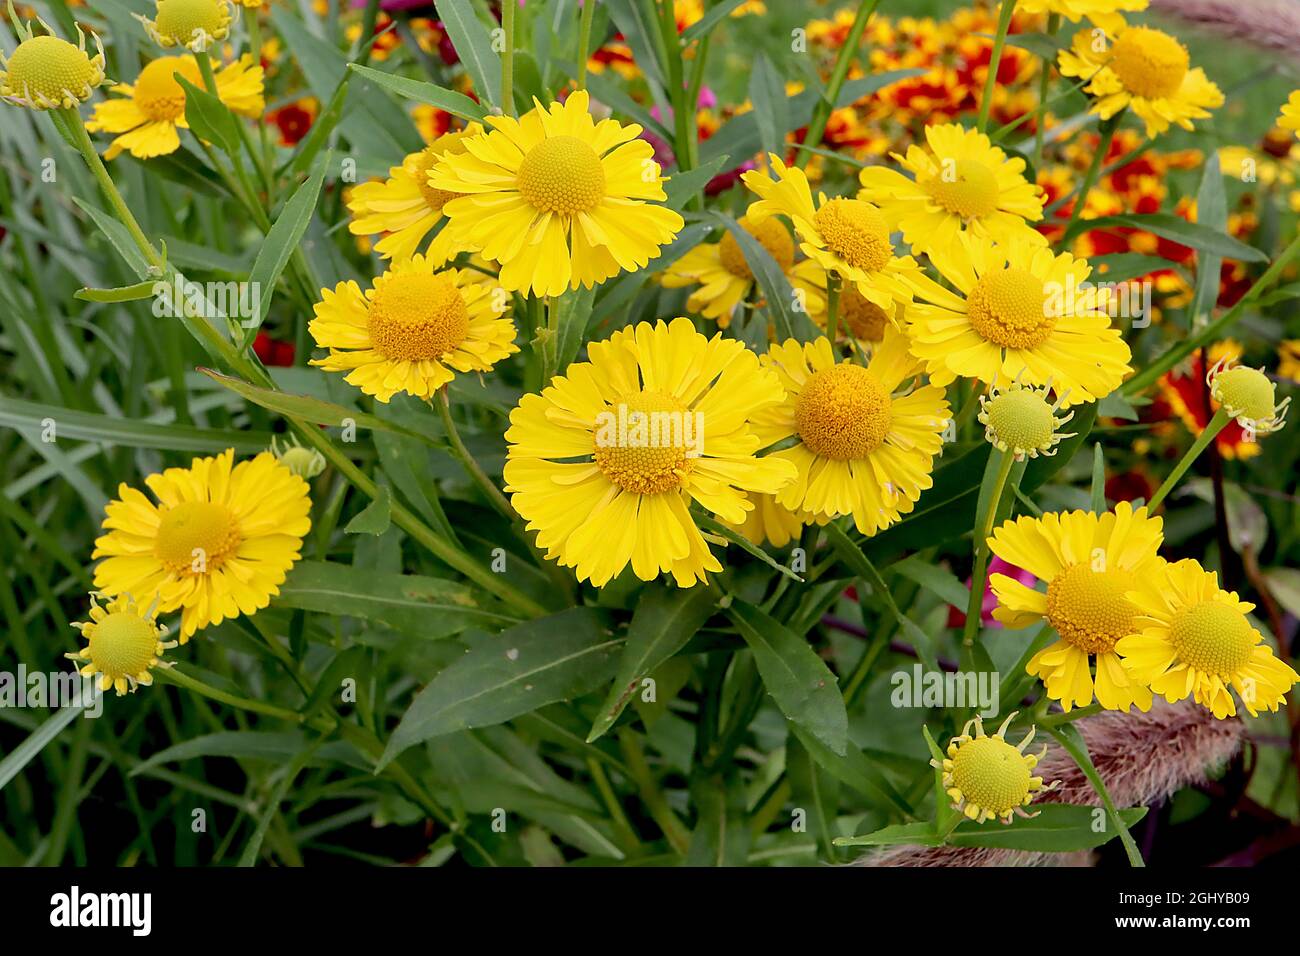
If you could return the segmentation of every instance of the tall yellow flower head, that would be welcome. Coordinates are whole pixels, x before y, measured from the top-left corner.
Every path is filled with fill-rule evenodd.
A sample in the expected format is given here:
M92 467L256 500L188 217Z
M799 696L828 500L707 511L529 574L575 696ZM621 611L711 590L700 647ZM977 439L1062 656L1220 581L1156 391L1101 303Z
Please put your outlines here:
M1085 18L1104 29L1114 31L1122 28L1125 24L1122 12L1139 12L1147 9L1149 0L1019 0L1016 12L1034 15L1055 14L1074 24Z
M566 290L593 286L621 272L644 268L685 224L680 214L659 204L666 199L660 167L654 162L652 145L639 137L641 127L591 117L588 94L579 89L561 103L540 105L517 119L501 115L486 119L493 130L473 140L464 152L445 155L428 176L430 187L458 195L442 206L454 243L501 264L500 282L509 291L531 292L535 295L559 295Z
M659 280L665 288L676 288L695 285L687 301L687 309L715 320L720 328L729 327L736 309L749 300L757 288L754 274L739 242L730 230L725 230L718 243L700 243L667 268ZM796 261L795 244L787 227L778 218L768 218L757 225L744 216L737 221L769 254L796 290L801 290L805 309L812 314L825 309L824 290L818 290L818 283L824 284L824 272L809 258Z
M794 438L796 442L769 456L794 464L798 478L776 496L779 503L792 511L828 518L851 514L860 533L873 535L912 511L923 490L930 488L934 457L940 452L950 413L942 388L913 383L919 368L902 333L889 326L866 367L838 361L826 337L805 345L793 340L772 347L762 362L777 372L786 394L784 401L756 417L756 431L765 447Z
M186 101L185 90L177 79L178 75L197 88L202 88L203 82L198 65L193 56L163 56L153 60L142 69L133 84L122 83L112 87L112 92L123 95L96 104L86 127L88 131L118 134L104 154L110 160L124 150L141 160L174 153L180 146L179 130L188 128L185 112ZM214 73L219 99L237 113L248 116L259 116L264 108L263 70L249 54L218 70Z
M1204 570L1195 560L1187 559L1174 563L1161 562L1147 574L1139 576L1128 596L1137 608L1135 632L1115 645L1129 679L1145 684L1172 703L1192 696L1195 702L1211 710L1218 719L1236 715L1232 688L1252 717L1261 710L1276 711L1288 691L1300 680L1300 674L1279 658L1246 617L1255 605L1240 600L1235 592L1221 591L1216 573Z
M93 57L87 53L85 35L77 25L78 44L73 44L56 36L44 21L37 20L47 32L35 35L30 25L25 28L18 24L10 3L10 11L20 43L8 58L0 51L0 97L11 104L38 110L74 108L91 97L93 90L105 82L105 54L98 35L93 35L97 53Z
M854 284L863 297L893 315L896 305L911 301L914 281L923 274L912 256L896 257L891 240L892 224L877 205L858 199L819 195L815 201L805 172L797 167L788 167L773 153L769 157L773 176L757 170L744 173L741 180L760 198L749 207L746 219L756 226L772 215L782 215L791 222L803 253L825 271L837 273L846 285Z
M108 595L132 594L142 600L157 600L160 611L182 610L180 642L185 644L196 631L241 614L250 615L267 606L300 556L301 540L311 528L309 486L268 452L234 465L232 449L213 457L195 458L189 468L171 468L144 479L158 503L123 483L118 488L118 498L107 505L102 535L96 540L92 558L104 558L95 569L95 586Z
M151 668L173 666L160 660L165 650L176 646L176 642L163 641L168 629L156 622L156 605L142 612L129 594L121 594L102 608L97 600L103 595L91 594L90 620L74 625L88 641L87 646L64 656L80 663L79 672L84 677L97 676L99 691L112 687L119 696L136 690L137 685L150 686L153 682Z
M679 587L689 587L722 569L691 513L692 502L732 526L744 524L755 506L750 494L773 494L794 479L794 467L774 456L759 456L765 445L750 426L755 414L783 400L778 376L760 367L757 356L737 340L702 336L685 317L666 323L641 323L588 346L590 361L572 364L539 394L525 394L511 414L504 479L511 501L549 558L576 570L577 577L601 588L628 567L643 581L670 572Z
M1211 110L1223 105L1224 95L1199 67L1191 68L1188 50L1173 36L1150 27L1126 26L1115 31L1108 41L1089 30L1078 31L1071 49L1059 53L1059 69L1063 76L1090 80L1083 88L1094 100L1091 112L1107 120L1126 108L1130 108L1145 124L1148 137L1165 132L1173 123L1191 131L1194 119L1208 119Z
M1096 401L1117 388L1129 371L1130 349L1110 320L1106 289L1088 283L1091 269L1086 260L1033 244L1014 243L1002 247L961 234L951 256L932 253L931 260L956 292L924 279L923 301L914 302L906 311L912 353L923 361L933 383L944 386L960 375L989 383L1018 380L1039 387L1053 381L1063 407Z
M912 178L883 165L869 166L858 174L862 187L857 198L878 205L889 219L896 222L914 253L949 252L961 231L1000 243L1020 241L1045 247L1047 239L1029 224L1042 219L1043 190L1024 178L1025 160L1009 156L992 144L987 135L955 124L927 125L925 132L928 148L912 144L905 155L890 154Z
M1038 591L1004 574L991 574L990 583L998 602L993 618L1011 628L1024 628L1040 622L1050 625L1059 638L1030 659L1026 672L1043 680L1048 698L1059 701L1065 711L1092 703L1094 696L1105 709L1126 710L1135 705L1144 712L1151 706L1151 691L1122 668L1116 653L1117 642L1137 631L1137 608L1126 596L1158 561L1157 551L1163 539L1161 519L1149 517L1145 508L1134 509L1123 501L1111 512L1099 515L1084 511L1045 514L1040 518L1022 517L1002 524L987 541L991 551L1001 559L1027 571L1046 584L1046 591ZM1095 679L1090 665L1095 661Z
M1023 809L1039 794L1054 788L1055 784L1045 788L1041 777L1032 776L1032 772L1042 755L1024 753L1035 736L1036 728L1031 728L1018 745L1011 745L1005 738L1006 730L1016 715L1013 711L993 735L986 735L981 717L977 716L966 724L961 735L952 739L945 760L930 760L931 765L942 771L942 782L955 810L978 823L997 817L1002 823L1010 823L1014 815L1029 817L1034 816Z
M468 269L435 270L434 260L418 255L394 263L364 293L355 281L340 282L333 290L323 289L307 329L319 347L329 349L329 354L310 363L329 371L349 373L345 380L384 403L396 393L405 393L427 400L458 373L489 371L499 361L518 351L513 323L507 312L511 299L478 272Z
M165 48L179 46L194 52L205 52L213 43L225 40L229 34L231 24L240 7L231 7L229 0L157 0L155 17L151 20L139 14L135 14L151 38Z
M1286 104L1282 108L1277 123L1282 128L1291 130L1296 133L1297 137L1300 137L1300 89L1291 93Z
M354 235L372 235L386 233L374 246L381 258L399 260L411 257L418 251L431 230L445 219L443 207L461 194L437 188L430 183L430 171L448 155L464 153L466 141L484 133L479 123L471 123L464 129L443 134L423 150L407 155L401 165L389 168L389 179L359 184L350 194L347 204L352 217L348 230ZM426 256L437 266L443 265L461 251L453 239L451 229L443 228L430 242Z

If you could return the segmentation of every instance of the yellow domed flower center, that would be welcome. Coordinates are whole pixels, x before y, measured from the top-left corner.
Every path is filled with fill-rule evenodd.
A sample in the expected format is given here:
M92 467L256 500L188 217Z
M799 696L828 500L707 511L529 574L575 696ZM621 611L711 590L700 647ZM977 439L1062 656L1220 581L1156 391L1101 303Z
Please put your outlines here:
M90 634L88 648L91 661L97 670L107 676L136 676L147 671L156 654L158 639L155 626L136 612L111 612L95 625Z
M999 441L1012 449L1047 451L1051 447L1056 427L1056 421L1053 408L1041 392L1034 389L1020 388L1001 392L989 401L987 408L988 423Z
M1123 31L1113 45L1109 65L1129 92L1145 99L1159 99L1174 95L1181 87L1189 67L1189 56L1187 51L1176 39L1161 31L1145 27L1133 27Z
M999 194L998 182L994 171L978 160L962 159L941 167L940 173L930 183L930 193L935 201L945 209L966 219L978 218L989 215L997 209Z
M36 102L63 102L66 90L77 96L102 76L85 52L77 46L63 39L48 35L37 35L19 44L8 61L7 76L3 83L6 93Z
M1064 640L1090 654L1110 653L1118 640L1132 633L1136 609L1125 595L1134 584L1131 574L1120 570L1095 571L1087 564L1075 564L1066 568L1051 581L1047 590L1047 616L1050 624Z
M636 494L657 494L680 488L693 466L693 459L688 453L702 442L704 436L695 434L695 418L686 405L671 395L656 390L645 390L626 397L616 406L607 409L597 426L594 438L594 459L601 472L620 488Z
M372 293L368 315L368 330L373 347L387 358L400 361L420 361L437 359L461 345L467 337L470 319L465 299L452 279L446 275L402 274L388 277Z
M1024 804L1031 784L1031 774L1023 755L1009 743L992 737L976 737L960 745L953 759L952 782L967 802L1001 816Z
M1275 410L1275 386L1262 371L1243 366L1239 366L1222 371L1213 378L1213 396L1232 415L1255 421L1264 421L1272 418Z
M429 183L429 173L444 158L451 155L458 155L465 152L464 140L466 136L463 130L441 135L429 146L419 154L413 164L412 173L418 189L432 211L440 213L445 203L463 194L437 188Z
M604 199L606 184L605 173L599 156L589 144L574 136L562 135L547 138L532 148L523 159L517 174L516 185L522 197L536 209L569 215L591 210Z
M1249 662L1256 642L1254 633L1244 615L1234 608L1214 601L1210 601L1178 611L1171 622L1170 640L1178 655L1178 661L1186 664L1196 671L1218 676L1226 682Z
M773 258L783 273L788 273L794 262L794 242L788 231L776 217L769 217L756 226L752 224L743 216L739 221L740 225L753 236ZM753 279L753 274L738 242L731 232L726 231L719 243L719 257L724 268L733 275L748 280Z
M1046 295L1043 282L1028 271L1014 268L988 273L979 279L967 298L969 319L974 330L987 341L1005 348L1032 348L1042 343L1054 328L1055 320L1045 307Z
M879 342L883 340L885 328L890 321L890 317L886 310L864 297L855 284L850 283L842 287L839 303L840 318L855 338L862 341Z
M170 509L162 517L155 541L155 555L168 570L181 575L210 573L217 570L239 545L241 537L237 522L231 511L223 505L201 501L182 502Z
M158 0L155 27L159 35L186 47L197 38L218 39L224 36L230 19L225 0Z
M863 367L844 362L811 375L799 393L795 410L796 428L803 444L815 454L837 461L860 459L880 446L888 434L892 423L891 398L877 378Z
M858 200L836 198L825 203L815 214L814 225L829 249L837 256L849 265L867 272L879 271L888 264L893 254L887 223L879 209L869 203Z
M197 64L192 58L167 56L156 59L145 66L140 73L134 86L134 100L136 105L150 120L173 122L185 114L185 91L175 77L178 73L191 84L201 88L202 80Z

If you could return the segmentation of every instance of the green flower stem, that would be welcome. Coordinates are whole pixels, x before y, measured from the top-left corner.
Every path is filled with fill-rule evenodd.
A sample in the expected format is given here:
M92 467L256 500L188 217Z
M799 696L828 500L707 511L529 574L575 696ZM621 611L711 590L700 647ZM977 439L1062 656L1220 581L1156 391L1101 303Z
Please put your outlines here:
M640 742L632 731L624 729L617 733L618 741L630 774L651 817L660 828L672 849L683 856L689 849L690 840L689 833L673 811L657 782L647 762Z
M323 732L331 732L335 726L334 721L324 717L307 718L299 712L257 700L238 696L216 688L174 667L156 669L153 673L157 678L218 702L247 712L309 726Z
M804 140L796 157L795 165L802 166L807 162L811 149L820 146L827 122L838 98L851 64L858 56L862 35L871 16L879 5L880 0L861 0L857 13L838 55L830 76L823 99L816 104Z
M594 12L596 4L595 0L583 0L579 24L579 40L576 84L579 89L586 89L586 78L590 53L590 41Z
M1229 328L1239 320L1247 308L1276 282L1293 259L1300 254L1300 234L1298 234L1266 271L1250 288L1242 298L1218 319L1206 325L1196 334L1164 352L1143 370L1121 386L1121 392L1127 396L1135 395L1152 385L1166 372L1182 361L1193 352L1223 337Z
M587 757L586 764L588 771L609 815L613 828L627 851L636 852L641 846L640 839L627 817L610 782L604 768L595 757Z
M992 454L1001 455L1001 461L985 511L978 525L978 533L973 543L974 564L965 624L963 632L963 647L972 647L980 626L989 552L987 541L992 529L1015 458L1010 452L1000 452L995 449Z
M248 34L249 53L258 65L261 61L262 36L258 8L245 11ZM260 148L260 161L265 169L270 169L272 150L264 115L260 113L256 119ZM368 58L371 46L365 45L358 59L364 63ZM377 7L377 0L371 0L372 4Z
M1044 58L1041 67L1042 71L1039 81L1039 92L1035 126L1034 170L1041 167L1044 145L1045 124L1052 69L1053 69L1055 60ZM1060 25L1060 15L1052 12L1047 19L1046 32L1049 37L1055 37Z
M1043 719L1042 724L1074 760L1103 802L1111 825L1116 828L1131 866L1137 868L1145 867L1145 863L1130 832L1120 817L1106 786L1096 769L1076 728L1069 726L1058 726Z
M1072 709L1071 711L1052 714L1045 714L1037 719L1037 723L1044 727L1052 727L1070 723L1102 712L1103 708L1101 704L1095 702L1086 706Z
M838 333L839 317L839 305L841 286L841 280L838 273L831 271L827 273L827 335L834 353Z
M83 157L117 219L121 222L146 260L149 266L161 272L164 264L161 256L146 237L115 185L89 137L78 111L69 107L56 111Z
M1063 242L1067 242L1073 238L1074 232L1086 205L1089 194L1098 181L1102 166L1125 110L1121 110L1109 119L1101 121L1099 125L1100 139L1085 175L1075 197L1070 219L1065 230Z
M513 89L515 29L517 5L513 0L505 0L501 4L501 24L504 35L504 49L501 56L501 107L504 114L512 117L516 115Z
M993 94L997 83L997 76L1010 24L1016 4L1016 0L1002 0L999 19L984 89L982 94L976 129L981 133L986 132Z
M1229 421L1230 417L1225 409L1219 408L1193 444L1152 497L1147 506L1148 514L1154 514L1157 508L1173 489L1192 464Z
M452 452L466 472L493 506L512 523L518 520L516 514L504 495L483 471L465 445L460 435L450 411L450 401L447 387L443 386L431 402L440 418Z

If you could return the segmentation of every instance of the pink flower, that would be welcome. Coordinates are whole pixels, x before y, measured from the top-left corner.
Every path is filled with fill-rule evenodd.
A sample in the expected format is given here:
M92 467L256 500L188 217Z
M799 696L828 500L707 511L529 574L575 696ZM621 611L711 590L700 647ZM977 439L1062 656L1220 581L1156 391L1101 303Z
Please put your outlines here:
M988 576L997 573L1010 577L1031 588L1036 580L1032 573L1008 563L997 556L993 556L988 567ZM986 579L981 609L981 621L985 627L1001 627L1002 625L993 618L992 613L997 604L997 600ZM964 627L966 620L965 610L949 605L948 626L952 628ZM969 578L966 583L970 586Z

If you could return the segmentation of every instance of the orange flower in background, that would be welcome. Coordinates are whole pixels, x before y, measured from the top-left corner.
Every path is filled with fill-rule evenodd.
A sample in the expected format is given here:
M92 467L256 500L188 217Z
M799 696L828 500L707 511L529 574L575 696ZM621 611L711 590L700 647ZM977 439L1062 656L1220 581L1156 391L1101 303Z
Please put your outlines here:
M305 97L266 113L266 120L279 131L279 145L286 147L294 146L307 136L319 112L320 104L314 97Z

